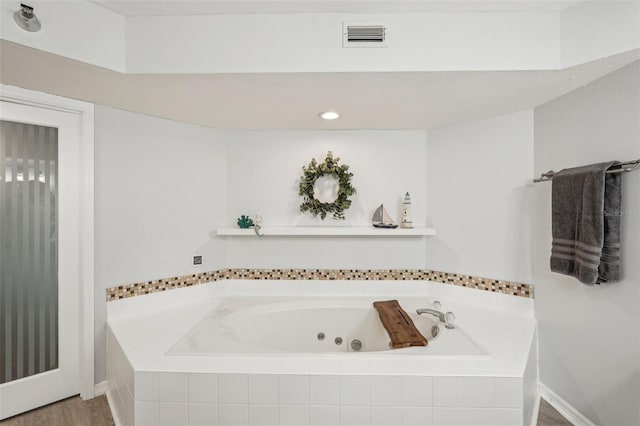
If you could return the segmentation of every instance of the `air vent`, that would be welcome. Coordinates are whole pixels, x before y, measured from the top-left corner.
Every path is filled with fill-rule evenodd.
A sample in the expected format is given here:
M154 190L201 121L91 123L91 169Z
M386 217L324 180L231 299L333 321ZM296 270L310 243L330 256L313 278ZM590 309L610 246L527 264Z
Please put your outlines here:
M343 23L343 47L386 47L386 27L383 25L373 25L351 24Z

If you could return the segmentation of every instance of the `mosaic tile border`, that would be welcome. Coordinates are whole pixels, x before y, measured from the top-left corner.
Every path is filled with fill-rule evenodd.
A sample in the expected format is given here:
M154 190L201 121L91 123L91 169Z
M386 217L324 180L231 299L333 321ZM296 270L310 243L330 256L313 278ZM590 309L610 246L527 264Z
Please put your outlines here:
M251 280L399 280L424 280L516 296L530 298L534 297L533 285L481 277L422 269L412 270L387 269L383 270L367 269L358 270L354 269L224 269L213 271L159 279L148 281L117 286L106 289L106 302L142 295L217 281L234 279Z

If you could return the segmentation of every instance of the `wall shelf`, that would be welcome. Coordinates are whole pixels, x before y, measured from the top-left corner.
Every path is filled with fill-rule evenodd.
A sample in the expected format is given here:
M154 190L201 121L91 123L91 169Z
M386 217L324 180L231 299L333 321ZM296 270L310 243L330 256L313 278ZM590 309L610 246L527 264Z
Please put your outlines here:
M362 227L323 227L319 226L307 227L300 227L296 226L288 227L274 227L262 227L260 232L267 236L351 236L374 237L418 237L422 236L435 235L435 229L431 228L419 227L408 229L399 228L391 229L381 229L370 226ZM242 229L235 227L223 227L217 229L217 234L221 236L256 236L254 229Z

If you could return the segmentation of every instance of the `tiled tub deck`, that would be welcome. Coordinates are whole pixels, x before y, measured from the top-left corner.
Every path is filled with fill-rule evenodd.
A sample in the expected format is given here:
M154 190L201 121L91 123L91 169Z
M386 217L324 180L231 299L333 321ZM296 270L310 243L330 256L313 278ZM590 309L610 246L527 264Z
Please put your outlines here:
M122 425L400 425L531 425L537 416L537 366L532 299L522 298L426 282L380 282L363 284L342 282L278 282L230 281L223 283L207 284L110 302L108 308L107 355L108 395L116 423ZM486 356L410 356L394 355L378 356L374 353L324 354L307 354L167 355L167 351L228 296L260 296L296 295L301 298L323 296L389 298L411 297L442 301L443 309L455 312L457 326L484 349Z

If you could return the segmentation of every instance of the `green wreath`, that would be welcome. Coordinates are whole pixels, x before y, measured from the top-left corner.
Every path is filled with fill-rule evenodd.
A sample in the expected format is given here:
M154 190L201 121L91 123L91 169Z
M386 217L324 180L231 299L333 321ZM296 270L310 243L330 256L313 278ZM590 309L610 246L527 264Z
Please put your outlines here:
M345 219L344 211L351 206L351 201L348 197L356 193L356 189L351 184L352 173L349 173L349 165L338 165L339 157L333 157L332 152L328 152L324 162L318 164L314 157L307 167L303 166L303 174L300 181L299 188L299 195L303 196L303 202L300 206L300 212L309 212L314 216L319 216L323 221L328 214L332 214L334 219ZM317 179L324 175L333 175L338 181L339 185L337 197L333 203L323 203L314 198L314 186Z

